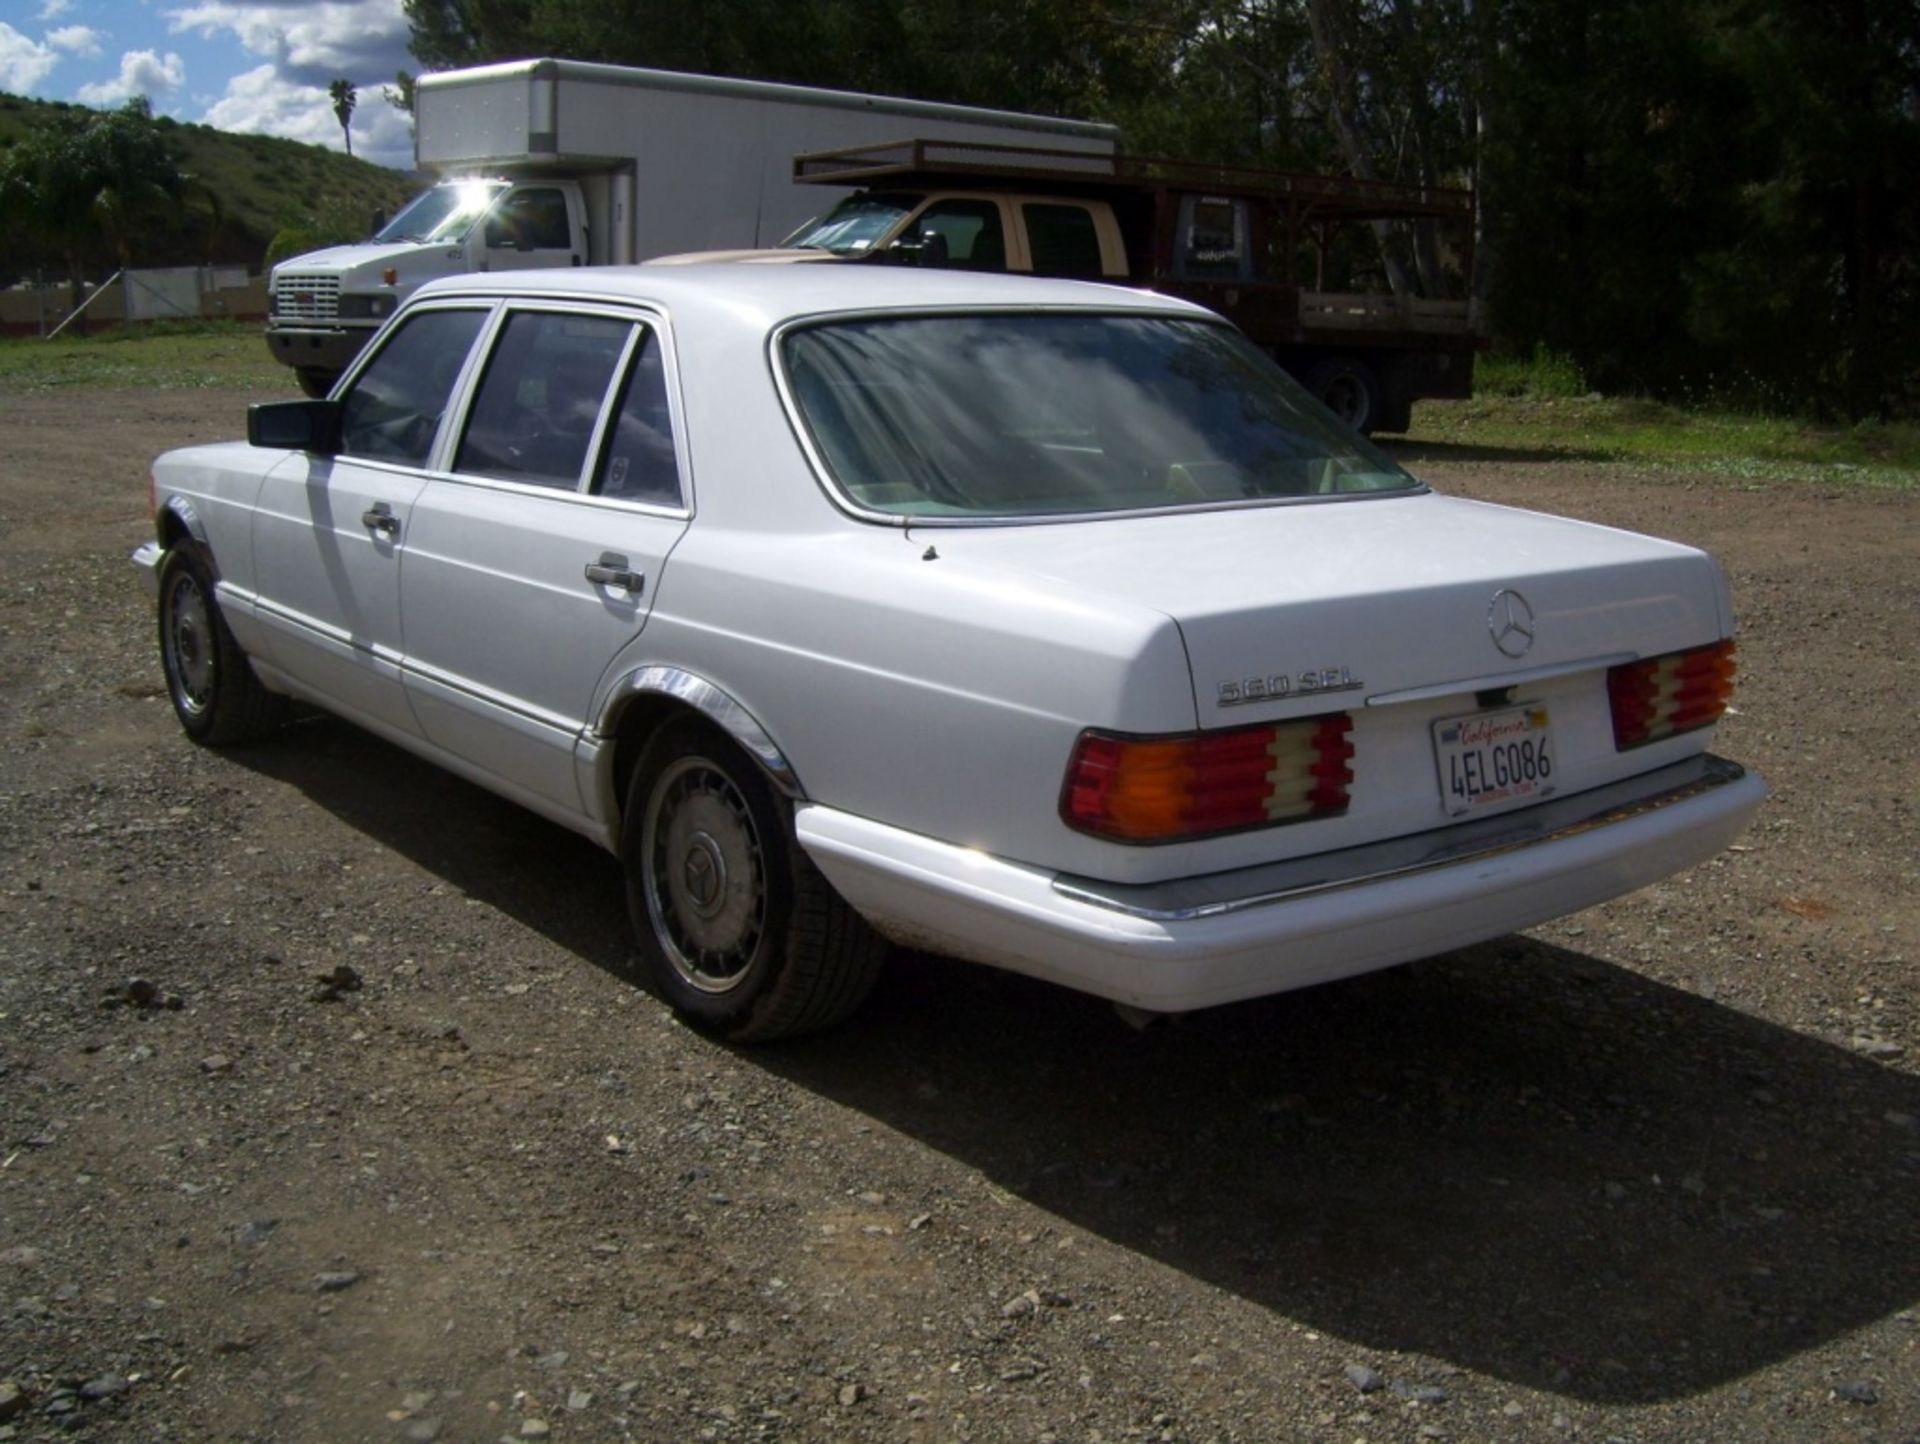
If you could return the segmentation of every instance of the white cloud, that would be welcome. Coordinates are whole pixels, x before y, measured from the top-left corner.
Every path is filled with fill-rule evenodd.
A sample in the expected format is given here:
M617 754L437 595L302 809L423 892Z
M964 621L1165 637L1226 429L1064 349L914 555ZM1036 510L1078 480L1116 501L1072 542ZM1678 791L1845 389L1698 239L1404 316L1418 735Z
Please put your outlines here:
M54 49L85 57L98 57L101 53L101 32L85 25L74 25L53 30L44 36L46 44Z
M320 84L342 74L363 86L374 80L390 80L395 70L412 65L406 48L410 33L402 0L268 0L264 3L237 3L233 0L205 0L165 12L172 32L193 32L207 38L230 31L250 53L269 59L292 81Z
M272 64L264 64L230 79L225 95L208 108L201 120L219 129L279 136L339 150L344 149L343 137L326 88L285 79ZM407 118L381 101L376 88L363 86L352 120L355 156L380 164L410 169L413 157L411 132Z
M31 39L4 22L0 22L0 90L20 94L30 93L54 68L59 58L55 50Z
M64 13L71 8L72 0L44 0L38 15L39 20L43 22L49 21Z
M76 99L87 105L115 105L138 94L158 100L178 90L185 82L185 63L178 54L170 52L163 58L153 50L128 51L121 56L119 76L111 80L83 85L76 91Z
M164 11L172 33L193 33L205 38L229 34L266 63L229 80L225 94L207 106L202 121L215 127L285 136L341 150L344 142L325 90L331 81L344 76L359 89L359 103L352 117L354 154L380 164L409 169L414 158L409 120L380 99L380 90L399 70L415 68L407 49L410 32L402 0L200 0Z

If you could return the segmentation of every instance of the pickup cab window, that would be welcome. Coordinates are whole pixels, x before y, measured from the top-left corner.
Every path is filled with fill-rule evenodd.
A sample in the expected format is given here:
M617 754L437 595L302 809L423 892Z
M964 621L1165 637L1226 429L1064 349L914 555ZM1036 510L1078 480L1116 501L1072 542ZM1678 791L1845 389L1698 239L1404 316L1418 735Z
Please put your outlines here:
M933 203L912 224L913 238L930 244L928 263L961 269L1005 271L1007 250L998 204L991 200L954 198Z
M1099 236L1093 214L1084 206L1057 203L1028 202L1022 208L1033 273L1042 276L1073 278L1100 278L1104 272Z
M569 490L579 487L588 451L617 366L634 325L614 317L523 309L510 314L490 357L453 466L464 474Z
M455 381L487 314L477 309L422 310L403 322L356 378L343 400L341 451L346 455L420 465L425 463Z

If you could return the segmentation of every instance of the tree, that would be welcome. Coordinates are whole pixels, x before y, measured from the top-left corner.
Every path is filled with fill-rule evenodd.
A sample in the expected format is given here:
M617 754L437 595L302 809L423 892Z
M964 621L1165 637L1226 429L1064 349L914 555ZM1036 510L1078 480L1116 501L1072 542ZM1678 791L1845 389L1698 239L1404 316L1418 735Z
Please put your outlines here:
M343 77L334 79L328 87L334 113L342 129L345 142L346 154L352 155L350 121L357 102L357 90L350 81Z
M402 70L396 72L394 84L382 88L381 95L387 104L412 118L415 108L415 77L409 72Z

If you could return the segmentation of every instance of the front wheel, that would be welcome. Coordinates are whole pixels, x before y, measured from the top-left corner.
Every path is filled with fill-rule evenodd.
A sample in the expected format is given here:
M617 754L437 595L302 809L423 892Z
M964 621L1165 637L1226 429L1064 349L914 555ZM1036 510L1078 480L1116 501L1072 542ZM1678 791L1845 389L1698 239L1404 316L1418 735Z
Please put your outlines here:
M172 704L183 729L192 740L211 746L264 737L284 720L287 702L261 685L222 617L214 593L211 569L201 548L191 541L180 541L168 550L160 570L159 639L162 663Z
M628 789L622 839L630 909L648 982L675 1010L694 1025L735 1041L761 1041L827 1028L853 1012L872 989L886 946L833 890L794 843L786 810L761 772L715 729L689 718L665 725L649 740Z

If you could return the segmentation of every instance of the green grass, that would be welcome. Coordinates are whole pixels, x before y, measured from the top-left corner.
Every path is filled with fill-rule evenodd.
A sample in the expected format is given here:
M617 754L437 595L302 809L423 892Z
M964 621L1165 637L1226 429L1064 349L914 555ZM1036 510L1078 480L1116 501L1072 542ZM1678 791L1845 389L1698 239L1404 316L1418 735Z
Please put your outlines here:
M1920 489L1920 425L1908 423L1820 426L1789 418L1718 411L1693 411L1648 400L1535 394L1477 396L1469 402L1424 402L1415 407L1413 428L1396 450L1439 458L1448 452L1480 452L1500 459L1577 460L1624 465L1635 470L1721 477L1736 485L1800 484Z
M0 339L0 394L71 388L135 388L167 390L229 388L289 393L295 389L290 370L270 358L259 324L228 321L157 322L135 329L105 327L86 337L62 336L50 341L32 337Z

